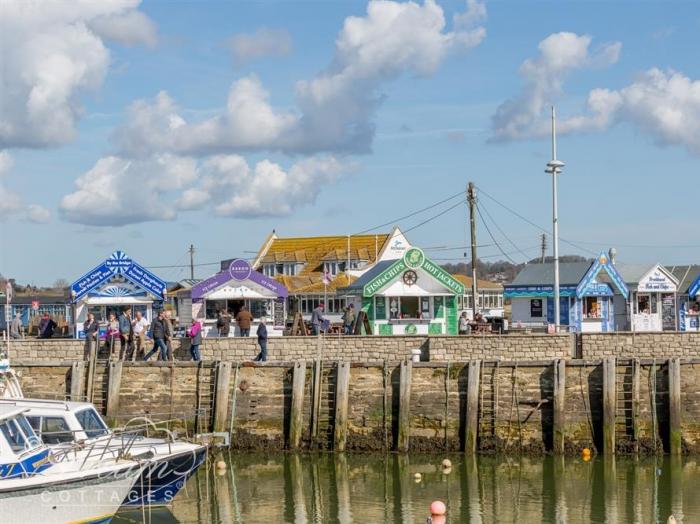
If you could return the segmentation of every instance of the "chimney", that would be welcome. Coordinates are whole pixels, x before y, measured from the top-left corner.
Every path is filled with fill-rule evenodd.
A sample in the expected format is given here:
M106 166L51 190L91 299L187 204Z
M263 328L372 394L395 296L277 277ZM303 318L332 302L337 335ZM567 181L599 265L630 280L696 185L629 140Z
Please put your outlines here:
M609 261L610 259L612 265L615 265L616 263L616 258L617 252L615 248L613 247L612 246L609 250L608 254L609 256Z

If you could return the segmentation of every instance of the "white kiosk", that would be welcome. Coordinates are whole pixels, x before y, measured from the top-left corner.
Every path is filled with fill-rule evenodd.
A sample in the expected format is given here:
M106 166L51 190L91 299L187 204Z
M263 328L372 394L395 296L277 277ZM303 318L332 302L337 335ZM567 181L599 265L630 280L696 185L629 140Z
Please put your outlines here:
M166 290L165 282L135 262L122 251L115 251L109 258L71 284L71 297L75 310L74 317L76 321L75 330L75 338L84 338L83 325L89 312L94 314L97 321L104 322L111 313L118 314L127 307L132 308L132 319L136 311L141 311L150 324L153 317L153 310L162 308ZM101 326L100 337L105 336L106 326Z

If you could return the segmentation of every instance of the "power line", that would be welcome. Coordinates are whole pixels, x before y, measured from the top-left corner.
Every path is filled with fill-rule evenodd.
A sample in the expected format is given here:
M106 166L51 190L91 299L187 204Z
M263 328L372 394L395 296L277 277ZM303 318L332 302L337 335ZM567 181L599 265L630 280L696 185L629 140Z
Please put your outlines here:
M495 238L482 215L479 205L476 208L479 215L490 237L496 245L499 250L509 261L515 265L517 265L514 259L513 259L507 254L505 252L498 243Z
M436 207L453 199L464 194L461 191L453 195L419 210L377 226L355 233L351 236L361 235L381 228L386 226L393 225L401 221L414 216L431 209Z
M490 214L484 204L477 202L477 208L481 207L486 215L487 215L494 225L507 241L519 252L525 257L525 262L527 263L529 257L508 237L495 220Z
M456 204L435 215L412 227L403 231L405 233L412 231L438 218L443 215L459 206L465 203L461 201Z

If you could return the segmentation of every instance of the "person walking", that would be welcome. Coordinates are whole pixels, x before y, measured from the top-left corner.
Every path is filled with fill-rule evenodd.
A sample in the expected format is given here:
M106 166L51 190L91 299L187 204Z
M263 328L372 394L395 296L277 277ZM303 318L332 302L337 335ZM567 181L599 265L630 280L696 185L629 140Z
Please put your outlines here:
M97 347L97 342L99 335L99 323L97 322L93 313L88 313L87 318L83 325L83 331L85 335L85 346L84 350L86 359L90 359L92 356L93 348Z
M10 327L10 338L17 339L21 338L22 323L21 320L21 313L17 312L11 322Z
M219 313L217 320L217 326L219 337L228 337L230 331L231 317L229 314L227 309L222 309Z
M131 349L133 336L132 337L133 331L130 308L125 308L118 318L120 347L119 360L124 360Z
M151 323L151 333L154 343L152 350L144 356L143 360L148 361L152 355L159 351L160 351L160 360L167 361L167 353L168 351L166 343L166 324L164 312L162 310L158 312L157 318Z
M174 337L174 328L173 321L171 316L172 314L171 310L165 310L164 315L164 319L166 331L166 336L165 338L167 350L167 360L174 361L174 357L173 348L172 342Z
M38 338L47 339L53 337L54 331L57 326L56 322L50 317L48 313L44 313L43 317L39 323L38 332Z
M254 360L263 362L267 361L267 351L268 335L266 326L264 318L261 318L256 332L259 346L260 346L260 351Z
M116 341L120 337L119 322L115 314L110 312L108 319L106 338L105 343L105 347L108 352L110 361L112 358Z
M352 335L352 330L355 320L354 304L349 304L345 309L342 317L343 323L343 327L344 335Z
M187 332L187 336L190 337L190 353L193 361L197 362L201 360L199 349L202 341L201 328L201 324L197 320L193 318L192 323L190 328Z
M132 323L133 337L131 360L134 361L136 357L142 358L145 352L145 337L149 323L143 315L141 311L136 311L135 318Z
M320 302L318 306L312 311L311 321L312 329L312 335L317 336L322 330L322 328L326 320L323 314L325 307L324 302Z
M235 319L238 325L241 338L242 337L248 337L250 334L250 329L252 321L254 320L252 315L244 305L240 310Z

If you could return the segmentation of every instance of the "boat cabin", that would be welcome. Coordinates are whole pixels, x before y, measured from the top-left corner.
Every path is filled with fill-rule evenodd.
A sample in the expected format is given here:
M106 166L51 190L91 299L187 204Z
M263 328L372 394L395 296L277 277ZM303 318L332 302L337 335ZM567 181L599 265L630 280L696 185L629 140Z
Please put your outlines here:
M26 409L8 404L0 405L0 479L8 479L28 476L42 471L50 466L49 455L49 450L35 433L25 417Z

